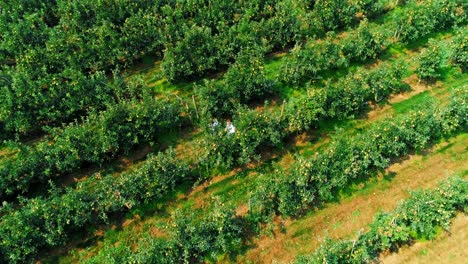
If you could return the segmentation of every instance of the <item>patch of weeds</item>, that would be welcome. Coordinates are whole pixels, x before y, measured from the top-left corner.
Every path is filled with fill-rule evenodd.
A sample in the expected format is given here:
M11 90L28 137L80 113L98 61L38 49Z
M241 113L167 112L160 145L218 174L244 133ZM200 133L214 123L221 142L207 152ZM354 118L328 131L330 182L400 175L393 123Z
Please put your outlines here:
M428 250L426 249L422 249L417 253L422 256L426 256L428 254Z
M331 227L336 230L337 229L343 226L342 225L343 223L341 221L337 221L336 223L331 224Z
M360 210L356 210L352 212L352 217L355 218L359 217L361 215L361 211Z

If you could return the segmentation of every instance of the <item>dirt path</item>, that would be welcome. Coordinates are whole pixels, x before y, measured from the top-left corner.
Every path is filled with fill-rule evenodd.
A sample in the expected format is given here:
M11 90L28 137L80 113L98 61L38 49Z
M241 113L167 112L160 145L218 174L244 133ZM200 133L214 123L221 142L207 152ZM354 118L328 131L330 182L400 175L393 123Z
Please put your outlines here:
M245 256L238 257L237 262L242 263L248 262L259 263L289 262L298 255L313 252L325 237L340 238L354 234L371 222L375 214L382 210L392 210L400 200L407 198L411 189L435 187L442 179L450 175L468 170L468 154L467 150L468 142L468 133L451 139L447 142L440 143L430 150L426 156L414 155L405 160L390 167L385 174L370 180L360 186L356 186L356 190L351 197L346 198L339 203L329 205L325 208L311 213L304 217L293 221L285 221L286 232L274 231L274 237L264 236L254 240L254 247L246 252Z
M467 263L468 255L468 251L466 250L468 247L468 215L460 214L452 221L451 230L451 234L443 233L434 240L432 241L418 242L411 246L402 248L396 253L381 258L382 263L387 264L395 264L410 263L414 264L441 263L445 263L458 264Z

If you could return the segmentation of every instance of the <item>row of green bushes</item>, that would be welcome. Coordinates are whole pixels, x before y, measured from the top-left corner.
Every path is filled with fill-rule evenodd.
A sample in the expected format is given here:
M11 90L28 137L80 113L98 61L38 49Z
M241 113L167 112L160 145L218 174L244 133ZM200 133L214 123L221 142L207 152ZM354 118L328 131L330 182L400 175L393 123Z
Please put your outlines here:
M417 191L412 193L410 198L401 203L394 211L387 213L379 213L369 225L368 230L353 240L335 240L327 239L323 245L313 254L298 257L294 262L298 264L307 263L328 263L332 264L353 263L375 263L379 259L379 254L388 250L393 251L397 251L399 247L405 244L409 244L418 239L433 239L440 228L449 231L450 223L450 219L455 215L457 211L466 212L468 208L468 181L457 177L452 177L441 183L439 187L434 189Z
M135 146L141 143L157 142L158 137L181 125L181 107L176 103L165 100L154 99L149 96L142 101L128 100L108 107L106 111L94 113L80 122L73 123L59 129L53 129L50 135L35 145L29 146L22 144L16 144L21 149L15 156L6 160L0 166L0 197L4 198L21 193L26 193L31 185L38 182L45 183L49 180L74 172L84 166L96 165L100 166L113 159L118 155L129 151Z
M258 218L267 217L272 214L291 215L299 214L310 206L328 201L334 198L337 192L354 180L362 180L374 175L375 171L383 170L389 166L393 160L412 152L422 150L431 143L455 132L468 130L468 109L466 105L468 98L468 93L465 87L457 90L450 105L438 112L434 106L429 104L420 106L426 109L395 118L376 123L358 135L342 135L331 142L328 149L311 158L301 158L287 171L278 171L276 176L261 182L252 196L252 203L254 210L251 211L252 217Z
M233 120L238 132L232 135L226 135L222 129L213 129L209 124L205 134L204 153L201 164L206 167L228 167L245 165L254 159L258 159L260 150L270 147L280 147L286 136L318 127L320 121L332 118L344 118L354 115L358 115L368 107L368 102L377 102L383 100L393 93L399 93L408 86L401 80L406 68L399 63L391 64L384 63L371 70L360 69L336 81L329 81L324 88L311 88L305 93L285 103L283 113L266 111L259 112L255 110L236 109L237 113Z
M6 263L21 263L32 260L39 250L45 247L50 247L62 245L67 242L71 233L78 232L87 226L106 221L112 213L121 212L145 202L153 201L161 198L182 182L189 180L191 176L188 165L177 159L173 150L169 149L165 152L148 158L143 165L130 172L124 173L117 177L111 174L105 175L96 174L78 183L75 188L66 188L65 190L51 189L49 197L45 198L40 197L31 199L23 199L19 209L4 203L0 212L0 260Z
M215 113L220 117L236 114L235 120L240 132L231 138L219 138L217 133L207 133L207 156L204 160L204 165L209 167L221 165L229 166L246 164L258 154L259 147L278 147L286 135L316 127L319 121L328 118L343 118L360 112L366 107L368 101L377 102L404 88L401 78L405 69L400 63L393 66L383 65L367 73L363 69L348 75L343 80L327 82L324 89L311 91L286 103L284 115L274 114L263 115L253 111L239 110L240 103L247 103L272 92L273 81L266 77L263 69L263 58L256 49L242 51L237 61L228 71L221 82L209 81L199 88L202 101L200 108L203 117L211 116ZM0 195L9 195L27 191L30 183L38 180L43 182L53 177L74 171L84 164L94 164L101 165L117 154L126 151L139 142L155 140L155 135L165 132L164 126L170 124L175 126L178 122L177 105L152 102L149 95L141 103L132 101L124 104L115 104L99 115L93 115L83 124L74 124L54 132L51 138L45 140L33 147L23 147L17 158L9 161L0 168L0 173L3 177L0 183ZM158 125L153 125L159 118L163 119L159 122L162 129L158 129ZM147 114L137 114L145 110ZM137 124L144 121L147 124ZM136 107L131 107L134 102Z
M452 61L455 65L459 65L465 73L468 69L468 32L465 27L460 30L455 37L453 43L454 50L451 57Z
M392 13L393 19L381 25L369 25L367 21L363 20L357 29L348 33L337 42L335 34L328 34L327 38L318 43L314 40L309 41L304 47L293 49L292 58L281 68L280 80L286 83L295 85L321 77L327 71L347 67L350 63L367 61L375 58L384 51L391 42L396 41L403 43L414 41L426 36L435 31L466 24L467 20L466 7L464 1L436 0L415 3L410 0L411 4Z
M171 81L177 81L198 78L227 67L234 61L240 51L255 46L263 46L269 51L283 48L308 37L351 25L360 19L356 14L375 16L385 11L385 1L369 1L327 0L311 3L301 0L202 1L183 0L173 1L97 1L83 0L65 1L61 0L44 2L38 1L13 0L3 4L0 13L0 76L7 75L9 82L0 82L0 135L12 134L26 135L34 131L40 131L43 125L59 126L87 114L90 109L100 110L111 100L113 91L101 83L103 72L127 65L148 54L163 56L161 67L163 75ZM86 93L87 97L79 96Z
M395 28L394 37L403 43L409 43L420 40L438 29L444 29L462 25L467 23L468 16L467 12L468 6L464 0L429 0L424 2L416 1L408 1L407 5L409 9L400 9L393 13Z
M279 80L288 83L297 84L318 78L327 71L334 68L343 68L354 62L362 63L376 58L388 48L392 34L392 27L396 29L392 20L381 25L370 25L366 20L362 20L358 28L349 32L343 37L338 38L332 33L328 34L326 39L318 43L310 43L303 48L294 50L291 58L286 58L284 63L279 72ZM268 78L264 70L264 61L263 56L265 49L259 46L240 51L236 58L236 62L230 67L224 77L220 80L212 80L196 86L196 92L201 98L200 102L201 116L206 117L225 118L235 115L239 106L259 102L278 92L279 87L275 79ZM432 76L439 71L443 61L442 54L439 47L436 52L423 52L419 58L420 62L417 72L419 77ZM463 38L457 37L451 45L453 64L459 65L464 69L464 45ZM382 99L379 94L375 94L374 100L378 102ZM352 92L360 91L359 87L353 86ZM342 101L338 101L338 105L345 106Z
M262 101L275 93L279 88L275 80L267 77L265 72L263 55L265 50L260 47L256 47L240 52L235 62L228 70L224 77L220 80L205 81L202 85L197 86L196 92L201 99L201 110L203 116L220 118L235 115L238 106ZM351 61L359 59L361 63L375 58L385 49L383 42L386 40L380 31L384 26L371 30L367 20L363 20L357 30L347 32L347 38L336 43L336 37L330 33L327 38L321 42L300 50L299 52L294 51L291 59L287 59L280 70L279 79L283 81L297 84L301 81L311 81L317 74L335 67L343 67Z
M329 149L312 160L299 159L289 172L278 171L264 177L258 184L258 189L251 194L249 211L246 216L235 216L234 210L216 206L208 217L203 210L197 211L190 209L178 211L172 215L170 222L163 229L165 235L156 237L149 232L144 232L137 245L123 241L118 245L110 244L101 249L99 254L86 261L89 263L135 263L142 262L165 263L201 263L207 261L216 261L222 253L226 258L242 250L244 239L256 231L255 227L269 219L272 213L292 215L324 202L330 201L339 189L345 187L349 180L344 177L364 179L374 174L376 170L386 168L397 155L405 155L416 148L420 150L427 146L430 142L460 131L467 131L468 125L466 103L468 96L466 90L460 89L454 96L451 104L440 110L439 116L430 109L424 111L411 112L404 116L385 120L376 125L363 135L354 137L346 149L338 149L338 146L345 146L348 136L334 138ZM401 207L398 222L392 223L393 216L383 214L366 238L372 242L367 251L362 250L355 255L366 261L366 256L374 257L379 252L370 250L385 250L392 241L402 241L399 237L406 237L406 241L419 237L433 238L435 226L447 227L447 221L453 214L455 209L464 210L467 205L466 196L467 188L466 181L454 179L436 191L414 195L414 199ZM360 152L360 146L376 145L373 152L367 153ZM347 253L340 255L341 247L331 253L347 258ZM415 209L419 206L426 215L418 215ZM405 227L395 226L394 223L405 223ZM351 242L345 249L353 250ZM408 234L409 226L415 231ZM434 137L429 134L438 129ZM319 253L326 254L329 247ZM326 177L333 173L334 178Z
M157 238L148 233L144 233L142 238L138 242L138 246L137 253L133 252L130 245L124 241L115 246L103 248L95 257L85 260L84 263L159 263L163 264L182 263L203 263L206 259L213 263L219 260L219 253L222 252L226 254L239 250L242 246L242 238L245 234L248 223L244 222L243 219L234 215L234 210L228 208L216 201L212 213L208 215L199 215L203 213L198 209L197 211L184 209L176 211L171 217L171 225L158 228L165 233L161 237Z
M320 79L324 72L335 69L347 67L351 62L362 62L374 59L383 52L388 44L388 30L383 26L373 26L368 23L367 20L363 20L357 29L346 33L346 35L340 39L333 33L329 33L322 42L311 41L307 43L301 48L297 47L293 50L291 58L284 64L280 70L279 79L287 84L298 85L302 83L316 79Z
M327 0L315 2L285 0L277 2L269 1L263 5L269 10L268 16L255 18L248 15L235 19L236 23L231 26L217 25L216 29L197 24L183 27L181 39L167 46L164 55L161 66L165 76L170 80L180 80L203 76L211 71L227 66L232 62L240 51L256 46L265 46L267 52L277 50L298 42L309 37L320 36L329 31L349 27L364 17L374 17L385 12L388 1L371 1Z
M4 234L5 240L11 241L2 251L5 256L12 254L11 260L21 260L21 255L28 256L33 256L39 248L57 245L59 243L55 239L56 234L54 230L45 228L45 226L53 226L63 234L67 234L74 231L76 226L81 226L81 224L71 225L65 224L61 225L47 222L56 219L63 220L63 211L53 206L53 204L59 201L64 201L63 206L67 213L67 217L78 217L83 213L76 211L69 211L65 205L73 200L66 198L76 195L73 193L77 192L84 196L87 191L92 198L95 190L92 186L98 182L102 185L101 189L106 189L105 184L109 184L109 190L113 189L114 181L120 181L112 175L105 176L106 181L102 181L95 175L80 183L76 188L67 188L64 195L49 195L49 198L41 198L24 201L20 208L15 211L6 212L0 221L0 233ZM223 164L231 159L235 157L237 162L245 164L258 152L258 147L267 145L276 146L282 142L288 126L287 120L293 117L295 110L292 110L282 117L265 113L260 114L253 111L247 111L239 113L241 118L237 124L239 129L244 131L234 135L221 137L222 141L218 144L226 151L217 156L211 155L206 156L196 165L198 169L205 164L213 164L213 157L218 157ZM391 83L395 81L400 84L402 83L395 76L399 75L400 68L383 65L369 72L358 71L355 76L351 75L344 79L359 80L369 93L368 97L373 97L373 93L374 89L367 82L376 76L380 76L382 70L388 71L387 76L394 76L386 80L379 80L383 83ZM127 209L120 202L114 207L103 207L98 215L92 215L88 219L88 223L95 220L97 216L105 216L109 212ZM140 193L145 193L146 188L153 182L150 178L146 178L148 186L137 185L130 182L127 187L134 191L129 193L132 195L140 189ZM30 207L36 203L40 203L41 208L49 208L49 206L55 208L53 212L47 211L47 216L42 212ZM128 117L123 118L120 115L119 118L113 118L111 124L122 122L128 124ZM85 137L79 138L88 140L82 142L92 142L93 132L88 132ZM44 242L48 239L53 242L39 243L35 247L31 246L37 241L36 237L42 237ZM22 219L23 217L28 218L18 221L18 226L11 226L7 223L13 219ZM22 230L29 230L34 226L44 231L40 232L34 229L37 236ZM148 108L157 111L164 109L160 106L156 107L152 106ZM128 104L133 109L137 109L142 104ZM212 137L212 140L219 140L218 135L213 134L206 134ZM31 244L18 244L18 239L23 239ZM234 147L237 151L236 156L228 154ZM167 118L166 124L174 125L172 118ZM142 130L136 127L136 131L148 131L151 129L147 126ZM116 129L103 129L102 131L118 132ZM124 174L123 178L132 177L132 173ZM68 159L75 159L77 155L69 155ZM121 189L118 193L127 193L126 189ZM94 198L84 202L88 203L93 203ZM130 122L131 125L137 120L136 116L131 116L136 119ZM98 122L96 125L110 123L108 122ZM52 145L47 147L50 148L59 142L58 140ZM116 134L126 136L127 133L118 133ZM63 236L61 242L66 241L66 237ZM171 189L161 185L159 188ZM341 85L339 81L332 85ZM100 157L90 153L91 157ZM34 217L38 222L31 222ZM74 135L82 135L79 133L71 133ZM384 90L390 92L387 86ZM157 125L151 128L152 129L157 129ZM39 143L40 146L48 143ZM94 130L81 130L85 132ZM171 111L165 112L170 115ZM49 237L55 238L52 241ZM313 107L310 111L315 111ZM149 133L145 135L155 135ZM140 172L137 168L136 173ZM153 116L157 118L158 114ZM218 150L214 149L212 153ZM151 158L148 162L151 164ZM166 103L166 107L170 107ZM48 215L53 214L53 217ZM281 127L274 126L281 125ZM63 140L68 139L64 137Z
M468 66L468 45L465 43L468 39L468 35L466 31L468 27L466 26L460 29L455 33L453 38L449 45L448 49L438 43L433 39L429 39L427 47L422 50L417 58L418 62L418 66L416 70L416 73L420 80L433 81L441 77L442 77L446 59L447 56L451 65L458 66L465 72Z

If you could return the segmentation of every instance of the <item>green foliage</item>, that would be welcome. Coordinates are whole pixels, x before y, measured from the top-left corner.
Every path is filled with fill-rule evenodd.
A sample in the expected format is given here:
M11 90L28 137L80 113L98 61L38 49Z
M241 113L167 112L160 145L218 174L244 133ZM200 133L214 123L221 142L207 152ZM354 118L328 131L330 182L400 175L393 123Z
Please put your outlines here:
M384 64L371 70L368 74L363 74L367 84L368 88L366 99L373 102L378 103L389 98L390 95L401 92L406 90L410 87L402 80L407 70L407 66L402 62L395 63L389 64Z
M374 59L383 52L385 45L386 45L387 33L381 26L381 28L371 27L367 20L362 20L358 28L344 39L342 48L345 55L350 61L363 62Z
M224 85L228 87L225 89L233 91L236 94L238 94L240 102L245 104L254 100L258 100L272 94L275 83L267 78L263 70L264 61L263 57L263 53L258 47L253 49L246 49L241 51L236 58L236 61L228 70L224 78Z
M276 84L271 80L267 78L263 69L264 62L262 49L258 47L251 49L246 49L241 51L236 58L236 61L228 70L223 79L219 80L204 80L204 84L196 86L196 90L201 100L200 108L203 118L208 119L213 117L218 118L225 118L234 116L239 106L254 102L258 102L272 94Z
M225 254L235 250L239 247L243 230L240 222L234 215L234 210L226 208L221 204L215 201L214 209L210 215L200 216L200 211L191 209L179 210L172 214L171 219L171 226L165 227L169 234L169 238L156 238L148 235L143 240L136 252L132 252L129 245L120 243L118 247L106 247L100 251L98 255L85 262L88 263L196 263L200 263L206 260L215 261L218 254ZM119 256L115 256L116 253L120 253Z
M459 114L466 119L466 102L455 97L450 105L443 109L441 113L454 113L450 114L436 115L433 107L428 107L423 111L412 112L403 116L378 122L364 132L357 136L342 135L331 142L328 149L309 159L300 159L288 172L282 173L262 183L252 195L252 199L256 209L249 213L255 218L266 216L274 212L284 215L295 215L312 204L317 204L334 199L337 190L341 189L353 179L364 179L374 175L376 170L382 170L388 167L392 159L405 155L411 151L424 149L431 141L439 139L444 135L449 134L464 128L456 124L448 127L446 119L452 119L449 124L457 123L460 118ZM462 113L457 112L460 107L464 109Z
M461 30L457 32L456 36L455 36L451 45L453 50L453 53L451 57L452 62L456 65L459 65L465 73L468 69L468 33L466 33L466 28L465 30Z
M409 4L409 8L402 9L394 14L394 21L396 30L394 36L398 38L403 43L409 43L419 40L434 31L448 28L455 25L464 24L467 22L467 15L464 9L466 9L466 5L463 0L430 0L428 1L413 1Z
M308 43L304 48L296 47L295 48L292 53L292 57L280 70L281 74L278 78L286 83L297 84L320 77L320 74L327 70L335 69L346 66L348 64L348 60L343 53L340 46L333 41L334 37L334 34L329 34L326 39L319 43Z
M468 131L468 85L465 84L452 92L452 99L449 106L443 110L441 114L443 122L442 124L444 131L448 131L448 134L459 130L464 131Z
M2 87L2 91L0 109L0 120L5 123L5 128L9 131L21 134L25 134L32 130L37 129L38 121L45 125L53 125L65 121L69 121L91 110L102 110L106 104L116 103L114 95L116 91L114 86L105 84L106 79L102 72L87 78L79 72L71 69L63 72L38 79L31 79L33 75L40 75L45 72L30 73L19 70L8 69L6 72L11 80L8 84ZM83 96L83 89L86 89L87 96ZM125 87L118 87L118 89L125 89Z
M223 207L222 205L217 205L209 215L200 219L195 215L193 210L182 212L178 212L173 216L174 226L174 235L173 237L176 249L179 253L173 262L201 262L207 256L216 259L216 254L223 253L228 253L237 248L241 241L240 237L242 230L240 223L234 217L234 211Z
M319 120L321 120L326 113L324 108L326 103L327 95L328 91L319 89L309 89L304 93L300 96L295 98L289 101L286 105L285 114L288 121L288 130L290 133L304 131L312 128L317 126Z
M327 96L326 104L324 107L326 116L334 118L346 118L360 113L368 106L367 103L372 102L377 103L388 98L392 94L403 91L407 86L402 80L403 74L407 68L403 64L397 63L390 65L385 63L371 70L359 70L346 76L338 81L328 82L326 86Z
M224 82L220 82L215 80L204 80L203 84L195 86L195 90L199 96L200 100L200 108L201 116L206 119L210 119L212 117L218 118L225 117L229 117L234 115L239 104L239 94L234 90L235 86L227 86Z
M435 43L430 40L427 48L422 51L418 57L419 64L416 72L419 78L425 80L431 80L439 78L441 75L441 71L443 55L442 52L441 47Z
M19 154L14 159L10 159L0 167L0 196L3 197L27 191L32 182L46 182L50 179L75 171L85 163L101 165L113 159L120 153L126 153L134 146L143 142L155 142L158 135L175 128L180 124L179 120L180 108L177 104L148 98L143 102L129 101L111 106L105 111L93 114L81 123L76 122L61 129L52 130L52 136L32 147L24 146Z
M420 237L433 238L438 227L444 227L447 231L451 220L457 210L463 211L467 203L468 182L458 177L452 177L440 184L440 186L432 190L420 191L412 193L411 197L398 206L395 211L388 213L381 213L377 215L369 226L370 230L363 234L360 234L354 241L344 240L333 241L329 239L313 254L299 257L294 263L374 263L378 258L380 253L388 249L395 250L400 246L411 242Z
M41 248L62 245L67 241L69 234L89 224L106 221L108 214L127 210L142 203L161 198L166 193L174 189L175 185L189 176L188 166L176 159L174 151L170 149L166 152L149 157L143 165L132 172L124 173L117 177L111 174L103 176L98 174L79 182L75 188L67 188L63 194L52 191L48 198L36 198L23 200L20 208L13 211L4 204L1 209L3 213L0 222L0 258L11 263L25 262L33 257Z
M314 1L315 3L313 8L314 16L323 31L333 31L337 29L349 26L355 17L357 10L356 6L352 4L350 0L321 0L317 1Z
M205 74L209 71L216 69L218 61L218 54L216 44L210 29L206 27L201 27L194 25L189 28L183 29L184 35L183 39L179 41L173 46L168 46L164 54L164 58L161 64L162 71L167 78L171 81L183 79L188 79Z
M364 16L370 18L376 17L384 13L388 1L384 0L358 0L356 4L358 5L358 12L359 12Z
M258 25L259 31L255 33L264 38L264 41L275 50L280 49L299 41L302 39L304 33L302 31L300 17L301 13L301 9L298 2L301 1L288 0L278 1L274 6L274 16L266 20L260 21Z
M280 80L284 81L285 83L297 85L310 80L319 79L327 71L346 67L351 62L365 62L375 58L384 51L387 41L388 33L381 27L371 26L366 20L362 20L358 28L350 32L342 39L338 39L331 33L328 34L326 39L319 43L309 43L303 48L296 47L292 53L292 58L288 60L281 70Z

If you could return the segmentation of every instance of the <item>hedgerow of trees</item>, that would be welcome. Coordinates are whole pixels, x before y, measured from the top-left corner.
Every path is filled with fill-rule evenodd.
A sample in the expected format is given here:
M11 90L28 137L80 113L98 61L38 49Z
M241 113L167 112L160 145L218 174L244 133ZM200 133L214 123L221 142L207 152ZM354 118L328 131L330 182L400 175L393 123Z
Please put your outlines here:
M380 253L388 250L393 251L397 251L400 246L411 243L418 239L433 239L440 227L449 232L450 222L451 218L458 212L466 212L468 203L467 197L468 191L468 182L458 177L452 177L441 183L438 188L426 190L420 190L412 193L411 197L401 203L394 211L379 213L369 225L370 230L361 234L354 239L347 240L343 239L336 241L329 239L313 254L298 257L294 262L298 264L305 263L373 263L378 260Z
M50 136L33 146L18 144L20 151L15 157L7 160L0 167L0 197L4 198L21 193L26 193L31 185L35 183L46 183L50 180L75 171L84 166L95 165L100 166L113 159L119 154L127 153L135 146L141 143L148 143L157 142L158 137L179 127L181 123L180 108L177 103L159 100L150 97L141 102L132 100L109 106L106 111L92 114L82 121L70 124L62 128L52 130Z
M116 68L130 64L147 54L161 55L163 75L171 81L177 81L198 78L217 70L225 68L237 59L239 51L255 46L264 46L268 52L286 47L302 40L308 36L321 35L328 31L349 26L365 16L372 17L385 11L382 1L338 1L326 0L310 3L299 0L270 1L266 0L244 1L195 1L189 0L167 1L101 1L81 0L65 1L61 0L44 2L38 1L13 0L0 2L0 76L6 76L8 82L0 82L2 91L0 99L0 128L3 135L27 135L33 132L40 132L44 125L59 126L94 111L104 110L107 105L115 103L113 94L117 92L106 85L106 74Z
M315 127L325 118L345 118L361 113L370 102L378 102L406 87L401 80L405 69L399 66L378 68L369 72L357 71L336 82L324 81L324 88L308 88L306 93L284 104L280 114L247 110L244 105L257 102L275 91L278 85L263 72L263 58L266 53L300 42L305 36L326 36L322 43L309 43L299 49L283 72L292 74L279 79L285 83L300 84L320 75L326 71L375 58L384 51L389 34L381 28L370 27L365 17L377 16L385 10L381 1L360 1L357 7L349 1L315 1L308 3L289 1L222 1L213 4L209 1L140 1L93 2L88 0L39 2L18 0L5 3L0 10L0 77L0 132L26 134L37 129L69 123L61 128L44 130L52 134L33 147L20 146L21 152L0 165L1 198L27 191L32 183L47 181L73 171L87 164L102 165L141 142L155 141L158 134L178 126L182 115L178 105L154 99L152 95L144 96L121 84L116 73L109 83L109 75L117 67L131 62L148 53L163 55L162 72L171 81L194 79L230 66L221 82L207 81L196 89L203 101L201 112L203 119L233 117L238 129L246 132L227 135L221 130L205 129L206 153L191 167L196 171L203 167L244 165L258 158L262 148L282 146L285 136ZM135 255L127 248L116 248L122 260L150 260L158 262L199 262L208 256L234 249L241 239L243 221L250 221L255 225L272 214L297 215L313 204L327 201L352 178L370 176L377 170L386 168L392 160L411 151L422 149L434 140L467 128L466 89L458 92L450 105L435 113L432 108L378 124L360 137L343 137L336 140L327 151L310 160L302 159L288 171L283 171L261 184L252 197L252 207L247 217L239 219L232 210L220 209L213 215L202 219L191 211L175 214L169 239L148 239L150 251L141 250ZM65 190L50 188L50 194L31 199L19 198L20 204L14 207L4 202L0 215L0 260L11 262L31 261L41 249L64 244L72 233L86 226L101 223L111 214L125 211L134 206L159 199L184 180L202 177L188 172L188 165L175 158L175 154L170 150L149 158L141 167L117 177L97 174ZM455 11L463 7L463 2L438 0L425 5L411 1L411 21L426 21L439 7L447 17L437 16L418 36L427 36L430 32L466 22L466 15ZM415 41L410 36L419 25L409 23L395 32L394 36L405 42ZM360 24L351 36L338 37L331 31ZM463 46L456 38L454 62L463 65ZM113 255L107 255L95 261L109 260ZM328 16L333 24L319 18ZM64 59L62 54L75 54Z
M213 130L208 123L205 135L205 152L201 161L204 167L224 167L241 166L259 158L260 150L270 147L279 147L287 135L318 127L319 121L332 118L338 119L361 114L368 106L368 102L378 102L385 99L391 94L400 92L408 87L401 80L405 70L404 66L398 63L394 65L383 64L369 71L360 70L337 81L330 80L323 88L311 88L304 94L285 103L283 113L260 113L254 110L247 110L241 107L237 107L239 103L231 103L226 95L221 102L229 102L212 109L219 111L220 108L227 114L236 112L233 119L241 133L227 136L223 130ZM217 90L213 93L227 95L221 90ZM208 86L203 89L213 89ZM206 106L211 106L207 102ZM232 109L228 107L236 107Z
M383 153L390 153L391 157L402 155L417 148L423 148L440 137L468 129L466 104L467 96L466 90L461 89L456 91L449 106L442 108L438 114L429 108L426 112L413 112L404 116L385 120L374 126L365 136L359 136L348 145L350 149L356 150L353 155L348 152L341 155L337 146L345 144L350 137L344 136L336 138L329 149L318 158L308 161L304 159L297 161L292 169L296 174L283 175L281 171L275 171L264 177L265 181L259 182L257 191L251 196L248 216L240 217L234 216L234 210L222 210L216 205L213 210L213 215L202 217L191 211L187 212L179 211L172 215L172 221L176 224L169 224L166 230L169 238L156 238L147 234L139 241L137 249L133 249L133 245L122 243L116 247L112 245L104 248L99 254L89 260L89 263L107 262L111 263L122 262L154 261L159 263L190 262L200 262L217 259L218 254L228 253L239 248L240 239L250 232L255 232L256 226L268 220L271 213L297 214L310 206L315 206L332 198L333 190L338 190L347 184L346 177L341 175L344 170L348 177L369 177L376 170L387 167L392 161ZM378 253L388 248L395 248L402 243L406 243L422 237L432 239L438 227L448 228L448 220L453 216L456 210L462 211L466 210L466 196L467 188L466 181L454 178L433 191L417 193L396 211L397 216L390 214L382 214L377 217L369 232L360 236L358 240L364 243L355 256L350 257L340 243L333 243L316 253L320 256L331 256L329 260L345 258L364 260L373 260ZM374 147L375 151L366 155L359 152L360 146L369 146L372 141L369 137L382 139L382 144L378 144ZM434 136L430 135L431 131L443 127L442 132ZM310 173L312 168L322 168L322 174ZM396 133L402 143L394 146ZM332 159L341 165L328 167ZM399 126L396 132L387 128ZM115 260L116 251L122 257ZM354 243L346 243L346 250ZM180 240L181 235L188 235L184 240ZM213 226L217 229L207 229L206 226ZM360 166L365 168L360 176ZM325 179L327 173L334 176ZM277 196L277 191L281 192L281 196ZM219 230L227 231L220 234ZM305 257L306 262L311 257Z

